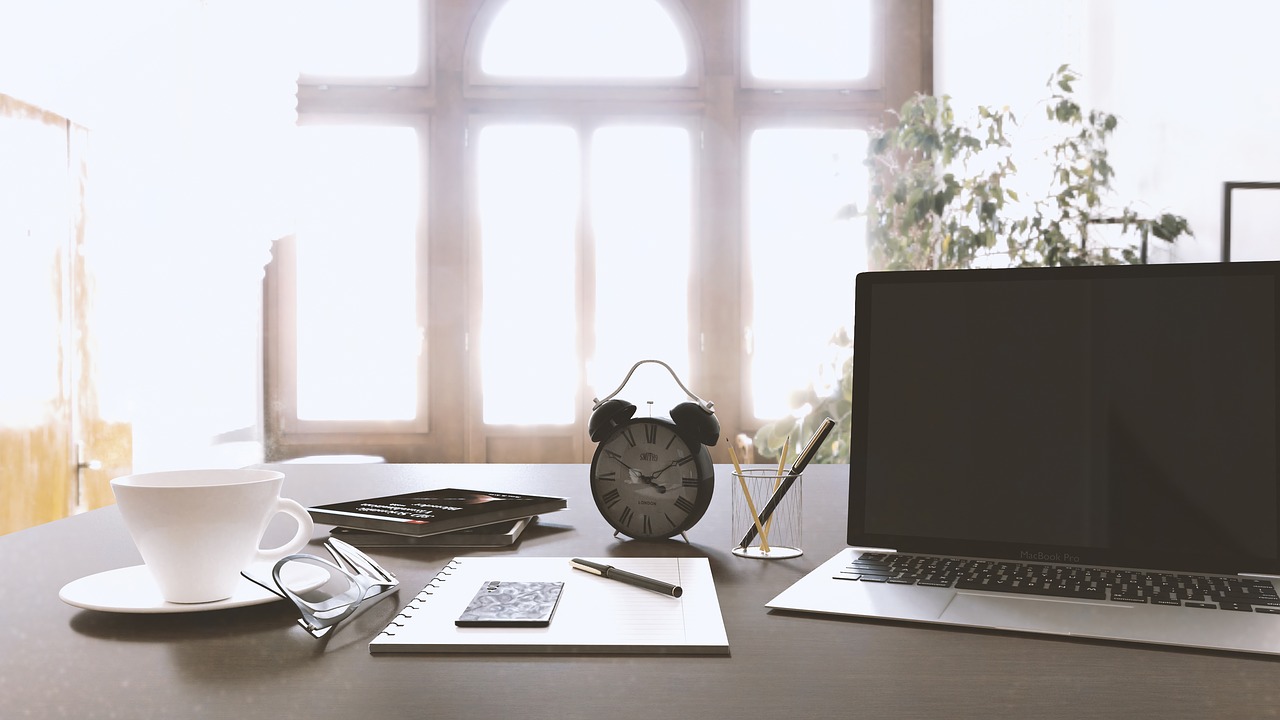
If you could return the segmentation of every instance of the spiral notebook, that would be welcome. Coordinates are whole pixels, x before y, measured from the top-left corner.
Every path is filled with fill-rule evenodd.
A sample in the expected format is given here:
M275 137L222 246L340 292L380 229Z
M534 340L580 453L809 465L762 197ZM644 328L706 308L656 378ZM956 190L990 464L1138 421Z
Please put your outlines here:
M369 645L370 653L584 653L728 655L729 647L711 569L707 558L598 558L600 562L683 587L682 597L674 598L572 569L569 557L480 557L458 557L449 562ZM518 628L484 627L457 627L455 622L481 586L492 581L544 581L564 583L556 612L548 627Z

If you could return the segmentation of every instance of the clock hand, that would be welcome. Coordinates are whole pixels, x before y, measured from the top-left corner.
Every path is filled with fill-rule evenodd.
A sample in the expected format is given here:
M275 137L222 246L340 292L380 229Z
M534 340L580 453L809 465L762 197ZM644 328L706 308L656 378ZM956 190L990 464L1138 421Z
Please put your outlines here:
M658 476L659 476L667 470L679 464L681 460L677 459L678 460L674 460L666 466L660 469L651 475L650 479L656 480Z
M624 462L621 455L610 451L608 455L620 465L624 467L628 472L630 477L633 482L638 480L642 481L646 478L643 473Z
M657 489L660 495L667 491L666 486L656 482L655 481L656 476L642 476L642 478L645 483Z

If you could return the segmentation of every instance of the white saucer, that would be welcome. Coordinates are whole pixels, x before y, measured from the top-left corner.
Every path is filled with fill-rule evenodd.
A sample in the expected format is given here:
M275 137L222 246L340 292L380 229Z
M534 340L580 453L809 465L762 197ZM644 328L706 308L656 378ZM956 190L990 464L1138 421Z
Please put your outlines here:
M201 603L173 603L165 601L145 565L138 565L103 572L75 580L64 586L59 593L60 599L70 605L85 609L111 612L148 614L201 612L263 604L284 599L242 576L232 596L223 600ZM322 569L303 565L299 570L315 577L290 577L290 585L302 589L316 588L329 577ZM295 567L301 563L290 563Z

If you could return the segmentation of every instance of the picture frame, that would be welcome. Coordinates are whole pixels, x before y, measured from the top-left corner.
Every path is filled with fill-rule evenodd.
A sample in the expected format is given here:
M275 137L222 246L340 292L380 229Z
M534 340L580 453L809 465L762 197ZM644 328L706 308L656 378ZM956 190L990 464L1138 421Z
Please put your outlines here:
M1221 240L1222 261L1280 260L1280 182L1249 182L1229 181L1224 183Z

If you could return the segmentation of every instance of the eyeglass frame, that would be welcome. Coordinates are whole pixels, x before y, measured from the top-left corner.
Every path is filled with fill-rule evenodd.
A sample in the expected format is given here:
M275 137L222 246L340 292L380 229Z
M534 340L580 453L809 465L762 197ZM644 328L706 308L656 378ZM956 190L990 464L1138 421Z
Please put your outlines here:
M245 572L240 573L245 577L284 599L290 600L302 615L296 622L315 638L323 638L342 621L354 615L360 607L367 607L399 589L399 579L360 550L336 537L325 540L324 547L337 563L315 555L301 553L289 555L277 561L272 570L273 587ZM342 606L340 611L333 615L319 616L315 607L288 588L280 576L282 568L293 561L320 567L329 572L336 571L361 590L360 597Z

